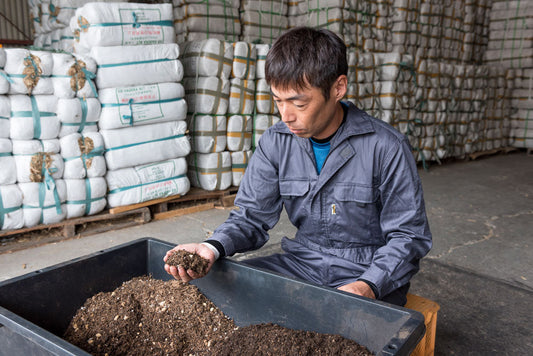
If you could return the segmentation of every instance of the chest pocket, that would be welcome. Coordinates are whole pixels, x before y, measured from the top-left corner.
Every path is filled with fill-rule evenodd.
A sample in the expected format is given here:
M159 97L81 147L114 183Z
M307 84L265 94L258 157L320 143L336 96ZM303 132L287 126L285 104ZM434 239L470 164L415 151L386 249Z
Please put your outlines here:
M280 195L286 200L304 196L309 190L309 180L284 180L279 182Z
M372 187L353 184L337 184L335 187L335 191L334 196L337 201L346 202L355 202L358 206L363 207L368 204L372 204L376 202L376 196L375 191Z

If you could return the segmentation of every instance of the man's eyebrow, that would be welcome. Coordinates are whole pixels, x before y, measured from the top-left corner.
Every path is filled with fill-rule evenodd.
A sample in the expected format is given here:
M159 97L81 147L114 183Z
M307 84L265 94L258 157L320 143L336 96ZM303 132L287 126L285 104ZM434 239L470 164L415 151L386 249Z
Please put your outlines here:
M295 95L284 100L290 101L297 100L303 100L307 98L308 97L304 94L299 94ZM271 93L273 97L278 98L280 98L276 95L270 90Z

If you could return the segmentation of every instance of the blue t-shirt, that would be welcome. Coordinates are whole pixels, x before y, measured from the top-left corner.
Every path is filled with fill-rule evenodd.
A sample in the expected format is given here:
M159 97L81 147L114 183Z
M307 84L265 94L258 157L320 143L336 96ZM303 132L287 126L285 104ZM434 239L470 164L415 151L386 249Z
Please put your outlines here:
M316 168L319 175L320 173L322 168L327 156L328 156L330 149L330 141L323 143L319 143L310 138L310 141L312 145L315 157L316 164Z

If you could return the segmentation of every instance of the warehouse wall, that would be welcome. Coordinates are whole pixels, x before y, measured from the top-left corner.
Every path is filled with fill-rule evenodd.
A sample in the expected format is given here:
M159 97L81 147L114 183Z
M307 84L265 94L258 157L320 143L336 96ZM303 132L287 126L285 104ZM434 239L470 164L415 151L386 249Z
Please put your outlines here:
M2 0L0 3L0 43L5 47L24 46L31 45L33 42L31 19L29 15L29 8L27 0Z

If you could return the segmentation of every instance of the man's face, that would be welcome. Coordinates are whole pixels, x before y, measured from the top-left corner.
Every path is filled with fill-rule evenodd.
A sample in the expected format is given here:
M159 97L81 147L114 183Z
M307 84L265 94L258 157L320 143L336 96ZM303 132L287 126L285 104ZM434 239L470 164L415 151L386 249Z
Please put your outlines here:
M326 138L334 133L342 121L342 107L336 105L338 101L332 87L330 98L327 102L319 88L309 86L304 89L293 89L283 90L272 86L271 89L273 96L279 110L282 120L287 126L291 132L300 137L321 139ZM339 108L341 111L340 122L339 119Z

